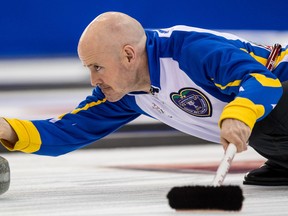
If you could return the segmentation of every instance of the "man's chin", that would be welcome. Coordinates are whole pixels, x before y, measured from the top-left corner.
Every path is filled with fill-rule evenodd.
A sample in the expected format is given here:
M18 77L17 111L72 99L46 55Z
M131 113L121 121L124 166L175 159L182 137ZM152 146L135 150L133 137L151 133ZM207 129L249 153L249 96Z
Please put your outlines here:
M112 102L116 102L123 98L124 97L119 95L118 97L114 96L110 97L105 95L107 101Z

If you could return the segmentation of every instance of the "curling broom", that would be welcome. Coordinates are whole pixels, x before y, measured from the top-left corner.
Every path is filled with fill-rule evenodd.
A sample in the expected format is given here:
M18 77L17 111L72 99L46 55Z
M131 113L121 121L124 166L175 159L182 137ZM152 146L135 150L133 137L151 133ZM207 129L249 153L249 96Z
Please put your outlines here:
M222 184L227 174L233 159L237 151L237 147L233 144L229 144L227 149L221 162L218 168L215 176L211 186L191 186L175 187L171 189L167 195L169 202L170 207L177 210L199 210L203 209L210 210L218 210L237 211L241 210L244 198L242 193L242 189L238 186L229 185L223 186Z

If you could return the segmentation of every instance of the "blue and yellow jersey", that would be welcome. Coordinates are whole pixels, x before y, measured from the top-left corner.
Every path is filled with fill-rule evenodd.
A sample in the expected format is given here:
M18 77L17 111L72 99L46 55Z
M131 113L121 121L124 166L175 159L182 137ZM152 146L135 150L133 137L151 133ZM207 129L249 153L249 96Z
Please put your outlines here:
M95 88L92 93L72 111L55 118L45 120L27 121L16 119L6 119L17 133L19 140L15 146L11 146L6 141L1 141L9 150L18 150L29 153L56 156L78 149L106 136L132 120L143 114L156 119L181 131L213 142L219 142L221 120L228 118L234 118L244 122L252 129L254 124L267 116L276 105L282 94L281 82L288 80L288 53L287 48L283 48L276 59L275 68L270 72L265 66L271 50L267 47L255 44L233 35L224 33L186 26L176 26L166 29L146 30L147 40L146 44L152 93L132 92L117 102L113 103L106 100L100 88Z

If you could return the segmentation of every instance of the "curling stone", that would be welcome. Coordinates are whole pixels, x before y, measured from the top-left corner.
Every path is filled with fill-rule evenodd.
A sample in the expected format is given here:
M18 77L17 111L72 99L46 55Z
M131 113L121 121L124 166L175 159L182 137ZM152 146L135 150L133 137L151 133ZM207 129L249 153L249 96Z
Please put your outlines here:
M10 169L8 161L4 158L0 156L0 195L8 191L10 184Z

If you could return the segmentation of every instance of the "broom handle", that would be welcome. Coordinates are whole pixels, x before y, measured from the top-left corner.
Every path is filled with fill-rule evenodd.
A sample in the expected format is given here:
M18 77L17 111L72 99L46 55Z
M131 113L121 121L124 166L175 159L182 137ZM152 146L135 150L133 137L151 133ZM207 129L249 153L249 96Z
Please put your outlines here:
M227 148L223 158L217 170L216 174L212 183L213 186L218 186L222 185L223 182L228 172L233 159L237 151L237 149L235 145L231 143L230 143Z

